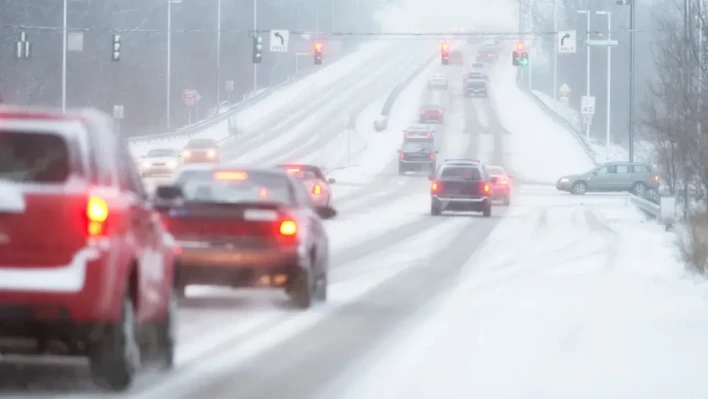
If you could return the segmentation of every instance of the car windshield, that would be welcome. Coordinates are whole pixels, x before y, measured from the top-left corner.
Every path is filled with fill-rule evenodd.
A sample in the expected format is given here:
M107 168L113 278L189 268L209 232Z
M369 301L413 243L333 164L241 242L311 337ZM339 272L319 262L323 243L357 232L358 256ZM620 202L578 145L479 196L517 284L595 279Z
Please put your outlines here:
M434 149L433 143L429 141L405 141L402 148L403 152L433 151Z
M194 141L190 141L187 145L187 148L199 149L216 148L217 146L216 142L212 140L192 140Z
M177 156L178 152L176 150L168 149L153 149L148 152L146 156L149 157L172 157Z
M449 166L444 168L441 175L442 178L456 178L468 180L481 180L481 175L479 169L475 167L463 166Z
M290 204L292 203L287 177L276 173L257 171L248 171L226 170L217 171L209 170L189 170L181 173L176 179L174 183L182 188L185 200L190 201L227 203L260 202Z
M493 176L505 176L506 174L505 170L503 168L494 166L489 166L487 167L486 168L488 173Z
M8 180L16 182L49 183L60 183L66 181L71 171L71 160L69 146L67 140L59 134L45 133L32 133L5 131L0 131L0 180ZM2 193L0 193L0 202L2 199Z
M423 110L438 110L442 109L442 107L438 105L431 104L428 104L421 106L422 111Z

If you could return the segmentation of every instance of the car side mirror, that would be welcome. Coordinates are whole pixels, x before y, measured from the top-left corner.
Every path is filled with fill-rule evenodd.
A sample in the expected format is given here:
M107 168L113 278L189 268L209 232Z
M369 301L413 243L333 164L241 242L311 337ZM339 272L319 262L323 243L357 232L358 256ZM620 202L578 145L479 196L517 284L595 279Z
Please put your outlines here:
M327 181L328 184L334 184L336 183L336 179L332 178L329 178Z
M155 194L155 198L159 201L172 201L183 198L183 192L181 187L172 185L161 185L156 188Z
M490 180L492 184L497 184L498 182L498 178L496 177L492 177L491 180Z
M330 219L334 218L337 214L337 211L333 208L326 206L318 206L314 208L316 212L322 219Z

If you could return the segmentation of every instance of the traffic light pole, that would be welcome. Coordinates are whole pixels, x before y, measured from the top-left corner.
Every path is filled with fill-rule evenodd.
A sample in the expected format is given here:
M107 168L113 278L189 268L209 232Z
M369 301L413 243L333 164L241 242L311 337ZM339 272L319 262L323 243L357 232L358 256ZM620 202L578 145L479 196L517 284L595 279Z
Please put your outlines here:
M253 68L253 94L255 97L258 87L258 73L257 64L254 63ZM254 34L257 34L257 0L253 0L253 28Z
M558 100L558 93L559 89L557 84L558 72L558 45L556 42L553 47L554 49L553 72L553 87L552 91L554 100ZM554 30L556 37L558 34L558 0L554 0L553 16Z
M630 48L629 77L629 101L630 105L629 112L629 162L634 162L634 67L635 59L634 44L635 36L634 32L635 28L635 0L631 0L630 5Z
M222 9L221 4L221 0L217 0L217 44L216 42L217 50L216 58L217 68L217 90L216 94L217 110L217 114L220 110L221 98L221 18L221 13Z

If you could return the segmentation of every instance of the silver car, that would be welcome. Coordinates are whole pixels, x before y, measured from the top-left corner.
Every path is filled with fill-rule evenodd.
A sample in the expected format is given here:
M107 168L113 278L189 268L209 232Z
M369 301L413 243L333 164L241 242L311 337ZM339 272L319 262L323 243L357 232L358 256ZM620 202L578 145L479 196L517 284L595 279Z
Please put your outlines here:
M181 154L180 150L162 148L164 149L152 149L144 156L138 159L138 164L139 170L142 176L166 175L170 175L174 172L176 168L182 164Z
M646 196L649 192L656 193L660 185L659 176L655 174L650 165L645 163L610 162L594 168L587 172L581 174L564 176L558 180L556 186L558 190L568 192L575 195L582 195L588 192L630 192L639 196Z

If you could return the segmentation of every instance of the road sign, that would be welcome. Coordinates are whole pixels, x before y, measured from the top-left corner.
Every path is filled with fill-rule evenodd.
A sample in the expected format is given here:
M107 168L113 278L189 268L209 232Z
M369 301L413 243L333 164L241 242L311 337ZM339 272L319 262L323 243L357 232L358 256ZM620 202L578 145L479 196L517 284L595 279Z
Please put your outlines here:
M232 80L228 80L230 81L226 81L226 90L229 92L233 92L235 88L235 82Z
M571 93L571 88L565 83L563 83L559 89L559 95L562 97L568 97Z
M557 35L557 43L559 53L576 53L576 46L577 42L576 37L576 30L570 30L568 31L559 31Z
M113 110L113 118L117 120L121 120L124 119L124 106L122 105L114 105Z
M184 89L182 92L182 98L187 106L194 106L196 102L200 100L202 98L201 97L196 89Z
M287 30L270 30L270 52L287 52L288 50L289 38L290 32Z
M560 99L560 103L565 106L569 106L569 97L565 96L561 96Z
M583 125L591 125L592 123L593 115L582 115L582 121Z
M604 40L588 39L584 41L587 46L607 47L611 47L619 45L618 44L618 40Z
M586 115L594 115L595 113L595 97L593 96L582 96L581 105L581 114Z

